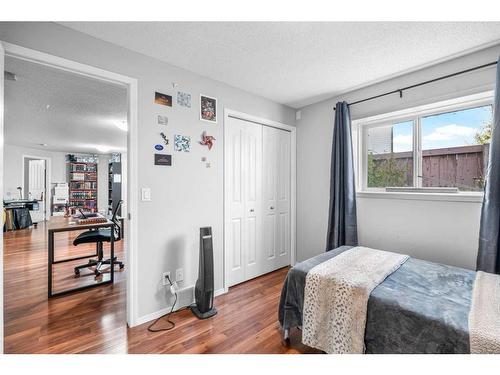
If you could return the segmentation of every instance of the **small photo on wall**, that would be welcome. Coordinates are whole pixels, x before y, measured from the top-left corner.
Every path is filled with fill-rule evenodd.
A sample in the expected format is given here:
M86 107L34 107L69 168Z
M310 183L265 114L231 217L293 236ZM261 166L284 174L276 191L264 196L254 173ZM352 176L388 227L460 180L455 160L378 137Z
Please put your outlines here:
M190 151L190 137L186 136L179 135L175 135L174 138L174 149L175 151L188 152Z
M155 165L166 166L171 166L172 164L172 157L171 155L159 154L155 154L154 157L154 163Z
M157 124L160 125L168 125L168 117L166 116L161 115L157 115Z
M179 91L177 93L177 104L183 107L190 108L191 108L191 94Z
M207 96L200 94L200 120L201 120L213 123L217 123L217 99L212 97Z
M172 107L172 96L158 92L155 92L155 98L154 103L162 105Z

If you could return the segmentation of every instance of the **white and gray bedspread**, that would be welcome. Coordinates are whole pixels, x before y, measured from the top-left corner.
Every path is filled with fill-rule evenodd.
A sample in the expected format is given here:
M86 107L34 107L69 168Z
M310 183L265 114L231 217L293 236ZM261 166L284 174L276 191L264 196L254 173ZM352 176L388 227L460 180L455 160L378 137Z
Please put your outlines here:
M470 353L468 319L475 276L475 271L410 258L396 271L375 288L369 297L365 334L366 353ZM311 268L345 251L351 247L343 246L298 264L289 271L282 290L279 308L279 320L283 330L302 326L302 313L306 275Z

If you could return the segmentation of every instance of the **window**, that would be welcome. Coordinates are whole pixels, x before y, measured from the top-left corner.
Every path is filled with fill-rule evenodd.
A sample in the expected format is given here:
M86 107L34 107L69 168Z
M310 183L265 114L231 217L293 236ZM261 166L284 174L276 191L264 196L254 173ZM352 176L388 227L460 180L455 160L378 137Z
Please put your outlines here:
M472 100L458 99L452 105L448 102L411 110L401 111L400 115L377 116L374 120L367 119L358 121L361 144L360 150L362 178L362 190L384 190L388 188L418 188L454 188L460 191L482 191L485 181L493 113L491 95Z
M372 188L384 188L390 186L406 187L413 186L413 121L408 121L399 123L368 128L366 133L367 143L367 187Z

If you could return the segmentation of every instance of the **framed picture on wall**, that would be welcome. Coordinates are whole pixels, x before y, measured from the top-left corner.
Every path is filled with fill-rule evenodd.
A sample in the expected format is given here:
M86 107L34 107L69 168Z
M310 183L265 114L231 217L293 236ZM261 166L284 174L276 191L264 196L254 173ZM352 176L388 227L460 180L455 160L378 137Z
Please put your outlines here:
M207 95L200 94L200 120L209 122L213 123L217 123L217 99L213 97L205 96Z
M155 92L155 98L154 103L162 105L172 107L172 96L158 92Z

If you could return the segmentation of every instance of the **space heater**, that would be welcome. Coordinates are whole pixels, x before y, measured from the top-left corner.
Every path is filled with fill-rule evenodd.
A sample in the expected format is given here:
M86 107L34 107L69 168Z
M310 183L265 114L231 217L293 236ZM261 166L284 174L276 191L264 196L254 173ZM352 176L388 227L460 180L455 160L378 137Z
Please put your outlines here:
M212 234L212 227L205 227L200 229L200 243L199 266L199 274L195 286L195 304L191 308L194 315L200 319L205 319L213 316L218 312L213 305L214 291L213 253Z

